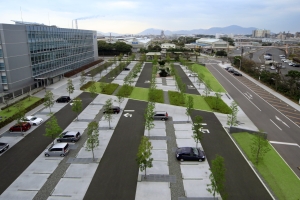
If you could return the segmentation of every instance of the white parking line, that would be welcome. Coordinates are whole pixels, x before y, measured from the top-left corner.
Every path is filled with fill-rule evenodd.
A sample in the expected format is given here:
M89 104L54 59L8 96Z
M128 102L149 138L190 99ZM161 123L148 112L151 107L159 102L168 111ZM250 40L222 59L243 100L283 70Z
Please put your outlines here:
M300 149L300 147L297 143L293 143L281 142L273 141L269 141L270 143L275 144L281 144L285 145L298 146Z
M282 130L277 124L270 119L270 120L278 129Z

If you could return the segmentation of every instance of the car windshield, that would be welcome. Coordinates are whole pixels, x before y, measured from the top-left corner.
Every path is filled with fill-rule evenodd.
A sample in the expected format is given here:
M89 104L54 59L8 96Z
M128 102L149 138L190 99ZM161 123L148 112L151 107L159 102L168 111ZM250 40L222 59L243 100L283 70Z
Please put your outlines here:
M37 119L36 117L29 118L31 119L29 120L33 121Z
M193 153L194 155L198 155L199 154L197 149L196 148L192 148Z

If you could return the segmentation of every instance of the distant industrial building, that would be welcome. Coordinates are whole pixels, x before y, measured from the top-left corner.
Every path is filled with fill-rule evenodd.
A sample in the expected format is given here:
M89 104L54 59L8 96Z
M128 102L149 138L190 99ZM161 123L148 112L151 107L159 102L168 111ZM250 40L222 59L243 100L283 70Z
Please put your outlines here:
M132 52L137 52L142 48L143 48L147 49L148 47L151 43L151 39L146 37L140 37L142 38L134 37L119 37L111 38L112 37L108 38L107 39L106 41L110 43L123 42L127 44L132 46Z
M47 26L43 24L15 21L15 24L0 24L0 69L1 73L0 82L0 94L9 93L22 90L29 87L30 89L54 83L61 79L65 73L92 62L98 59L97 40L97 31L75 29L59 28L55 26Z
M163 43L162 45L161 43L161 48L164 49L174 48L175 50L176 46L177 45L170 43Z
M227 51L229 47L229 43L220 39L203 38L201 38L195 41L197 42L195 43L197 46L201 46L204 49L209 49L217 51L223 50Z
M266 30L262 29L264 30L259 29L257 30L253 30L252 33L252 37L259 38L269 38L270 36L270 30Z

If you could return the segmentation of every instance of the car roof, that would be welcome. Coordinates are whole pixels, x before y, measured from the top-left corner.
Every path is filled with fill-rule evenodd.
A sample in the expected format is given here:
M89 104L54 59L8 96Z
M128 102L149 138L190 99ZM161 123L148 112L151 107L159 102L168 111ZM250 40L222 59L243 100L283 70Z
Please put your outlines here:
M66 133L63 135L74 135L78 133L75 131L66 131L62 133Z
M69 143L57 143L52 146L49 148L63 148Z
M182 153L190 153L192 148L193 147L181 147L177 149L180 149Z

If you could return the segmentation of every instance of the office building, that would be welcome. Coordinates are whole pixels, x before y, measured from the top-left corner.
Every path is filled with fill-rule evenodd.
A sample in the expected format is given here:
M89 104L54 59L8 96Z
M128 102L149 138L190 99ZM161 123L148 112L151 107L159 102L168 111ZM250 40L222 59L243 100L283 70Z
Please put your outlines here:
M41 24L26 22L21 22L15 21L15 24L0 24L0 71L1 75L0 80L0 93L13 93L17 91L23 91L24 88L31 89L51 84L57 82L63 77L64 73L71 71L98 59L97 40L97 31L62 28L54 26L48 26Z
M252 33L252 37L255 37L258 38L256 37L261 38L269 38L270 36L270 30L266 30L256 29L258 30L253 30Z

